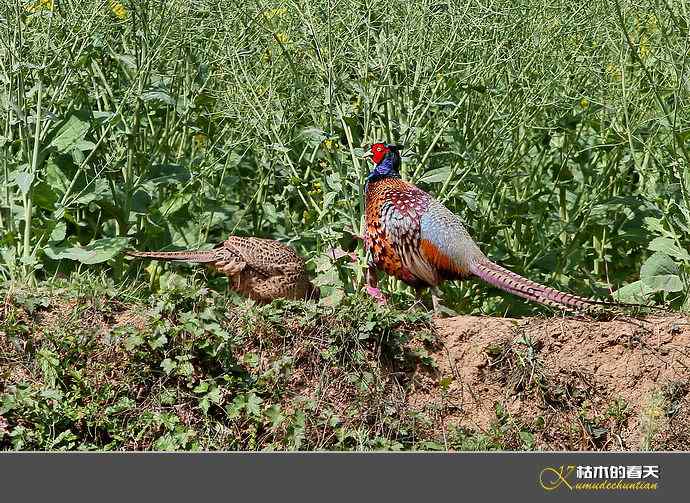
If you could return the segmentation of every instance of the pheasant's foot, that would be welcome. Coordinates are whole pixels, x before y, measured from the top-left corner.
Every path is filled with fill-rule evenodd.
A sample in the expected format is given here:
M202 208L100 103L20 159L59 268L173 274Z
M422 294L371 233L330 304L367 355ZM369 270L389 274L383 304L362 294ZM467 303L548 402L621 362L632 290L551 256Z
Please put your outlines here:
M385 296L379 288L367 285L366 290L367 294L374 298L378 303L383 305L387 304L387 300Z

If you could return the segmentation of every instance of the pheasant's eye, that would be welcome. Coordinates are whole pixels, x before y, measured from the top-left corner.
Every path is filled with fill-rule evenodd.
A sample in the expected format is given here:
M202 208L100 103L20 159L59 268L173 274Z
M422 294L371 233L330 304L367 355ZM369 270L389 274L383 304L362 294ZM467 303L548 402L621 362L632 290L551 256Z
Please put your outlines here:
M381 152L382 150L382 148L381 147L377 147L377 152Z

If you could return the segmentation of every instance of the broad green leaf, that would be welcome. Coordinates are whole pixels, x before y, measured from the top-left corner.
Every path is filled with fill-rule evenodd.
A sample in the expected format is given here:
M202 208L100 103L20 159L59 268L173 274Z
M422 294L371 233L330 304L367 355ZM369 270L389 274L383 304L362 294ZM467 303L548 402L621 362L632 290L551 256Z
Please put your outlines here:
M161 165L155 165L151 167L148 173L150 179L145 183L154 187L163 184L169 184L181 181L187 181L190 177L189 169L180 165L172 164L163 164Z
M323 130L318 128L311 127L309 128L304 128L301 133L306 137L307 137L311 140L316 143L320 143L327 138L328 138L328 134Z
M66 223L63 221L59 221L53 229L50 236L49 241L54 243L56 242L60 242L64 240L66 236Z
M104 262L112 258L121 252L126 246L129 241L125 238L103 238L95 241L84 247L62 247L50 246L45 248L46 255L53 260L60 260L65 259L74 260L84 264L95 264Z
M686 261L690 261L690 254L685 250L676 245L673 239L666 237L657 237L647 246L651 251L662 252L674 258Z
M678 273L678 265L667 255L660 252L656 252L645 261L640 270L640 276L642 279L649 278L660 275L674 275Z
M166 358L161 362L160 366L163 370L168 375L177 367L177 363L170 359L170 358Z
M131 70L135 70L137 65L135 56L127 54L113 54L114 58L121 63L123 67Z
M627 302L635 301L636 302L643 302L649 294L646 289L642 281L638 280L623 287L612 293L612 298L618 301Z
M34 202L37 206L50 211L54 210L54 207L59 198L55 190L48 184L44 182L40 182L35 184L32 191Z
M62 195L67 189L70 183L70 181L65 174L61 167L51 158L45 163L45 177L46 181L51 187Z
M245 409L249 414L253 415L258 417L261 412L261 403L264 401L254 393L249 393L246 400Z
M151 198L149 194L143 189L138 189L133 195L131 200L131 204L130 208L132 212L142 214L146 214L151 203Z
M142 93L141 98L144 101L156 101L173 107L176 105L176 101L168 92L161 90L150 90Z
M467 205L468 209L473 212L477 210L477 193L470 191L466 191L461 196Z
M77 142L75 146L75 148L79 150L80 151L89 151L93 150L96 146L96 144L90 141L84 140L80 140L82 141Z
M78 193L78 197L73 202L77 204L86 205L93 201L102 201L111 199L111 192L109 188L107 180L101 179L96 179L95 182L91 183L84 189Z
M680 277L676 275L672 275L659 275L641 280L650 293L653 292L663 291L668 292L679 292L683 290L684 285Z
M34 174L24 171L22 171L15 176L15 181L19 187L20 191L21 191L22 195L26 195L29 191L33 182L34 178Z
M339 174L334 172L335 173L330 174L326 176L326 181L328 185L333 191L338 192L342 191L342 186Z
M661 219L652 217L645 217L644 219L645 227L654 234L658 234L667 235L668 231L665 230L661 221Z
M448 177L450 173L450 167L443 167L427 171L419 180L420 183L435 183L445 181Z
M90 126L89 122L85 119L84 114L71 113L67 118L55 125L49 136L52 137L49 146L54 148L61 153L68 153L81 142L88 131Z
M678 292L683 290L684 286L682 280L678 275L678 267L669 256L663 253L657 252L650 257L643 265L640 272L641 280L634 282L621 288L614 293L614 297L620 300L642 300L653 293L662 292Z
M271 427L274 428L278 427L282 421L283 421L284 417L281 411L281 408L279 404L275 404L270 407L266 410L265 414L271 421Z
M278 222L278 216L277 211L275 205L269 202L265 202L262 206L264 213L264 215L269 222L274 223Z
M174 214L182 208L188 206L194 194L189 193L181 195L175 195L169 199L163 202L161 206L161 213L165 216Z

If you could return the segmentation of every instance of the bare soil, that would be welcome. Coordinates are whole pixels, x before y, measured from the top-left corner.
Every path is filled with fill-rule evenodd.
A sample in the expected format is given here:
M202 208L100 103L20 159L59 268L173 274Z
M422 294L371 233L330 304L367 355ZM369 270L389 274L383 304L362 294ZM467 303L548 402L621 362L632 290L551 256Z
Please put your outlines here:
M338 431L359 432L404 443L406 448L545 450L690 450L690 316L678 314L640 318L619 317L608 321L564 317L519 319L466 316L435 320L393 321L368 334L367 313L355 308L344 318L332 318L339 313L306 315L269 309L259 317L240 308L226 311L221 322L235 338L234 356L254 378L266 404L275 399L287 417L310 400L302 449L359 448L358 439L338 444ZM186 351L195 365L192 374L185 378L165 375L160 369L161 360L168 355L144 345L142 350L126 350L120 330L150 339L152 313L137 305L129 305L113 300L65 301L55 297L29 313L26 307L14 308L8 299L0 309L0 387L0 391L18 385L47 386L37 353L44 345L57 353L66 375L80 374L94 391L114 387L137 402L132 410L158 412L153 399L164 385L173 391L192 387L218 373L213 361L202 360L196 346L208 343L206 332L171 331L182 322L174 314L164 320L173 335L165 352ZM205 424L209 419L187 392L175 409L183 424ZM224 413L214 416L233 438L219 445L257 446L240 443L245 426L241 417L232 424ZM279 449L289 436L280 436L281 428L269 430ZM218 411L232 402L235 390L219 397ZM149 442L124 443L125 448L151 448L151 438ZM28 419L19 413L5 429L26 423ZM104 395L103 409L113 397ZM83 427L75 423L71 429L77 433Z
M439 343L433 354L439 367L434 371L421 371L415 380L416 388L409 397L409 404L420 409L439 411L439 427L444 433L453 427L462 427L487 433L497 421L496 407L506 411L516 430L533 431L536 442L535 449L605 449L612 450L645 449L690 449L690 418L688 394L690 380L690 317L675 315L642 319L622 318L604 322L569 318L540 319L536 318L514 319L464 316L437 320Z

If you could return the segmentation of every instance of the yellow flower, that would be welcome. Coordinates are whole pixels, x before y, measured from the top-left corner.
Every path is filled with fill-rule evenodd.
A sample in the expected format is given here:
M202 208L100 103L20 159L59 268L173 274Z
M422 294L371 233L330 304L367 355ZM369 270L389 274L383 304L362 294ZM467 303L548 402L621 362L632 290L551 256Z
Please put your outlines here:
M647 29L651 31L657 31L658 26L657 22L658 20L655 14L650 14L652 15L648 17L646 21Z
M581 108L585 109L586 108L589 106L589 102L586 98L582 98L579 103Z
M663 415L663 411L659 406L655 405L654 405L649 408L648 413L649 417L653 419L657 419L661 417Z
M642 34L640 38L638 52L640 59L644 60L650 55L651 51L651 44L646 34Z
M207 138L208 137L204 134L202 133L198 133L193 136L193 139L196 147L200 149L202 149L205 145Z
M127 10L123 4L115 0L109 0L110 10L120 19L125 19L127 16Z
M272 9L265 11L264 10L263 16L268 20L272 19L274 17L281 17L287 13L287 9L285 8L274 8L276 9Z
M331 152L335 151L335 144L334 140L333 140L329 138L329 139L324 140L323 144L327 151Z
M54 0L38 0L30 3L25 6L25 10L30 13L34 13L43 10L53 10L54 4Z
M606 67L606 73L614 80L620 80L621 76L620 69L617 64L609 63Z
M287 34L281 32L276 34L276 39L279 43L284 45L290 42L290 40Z

